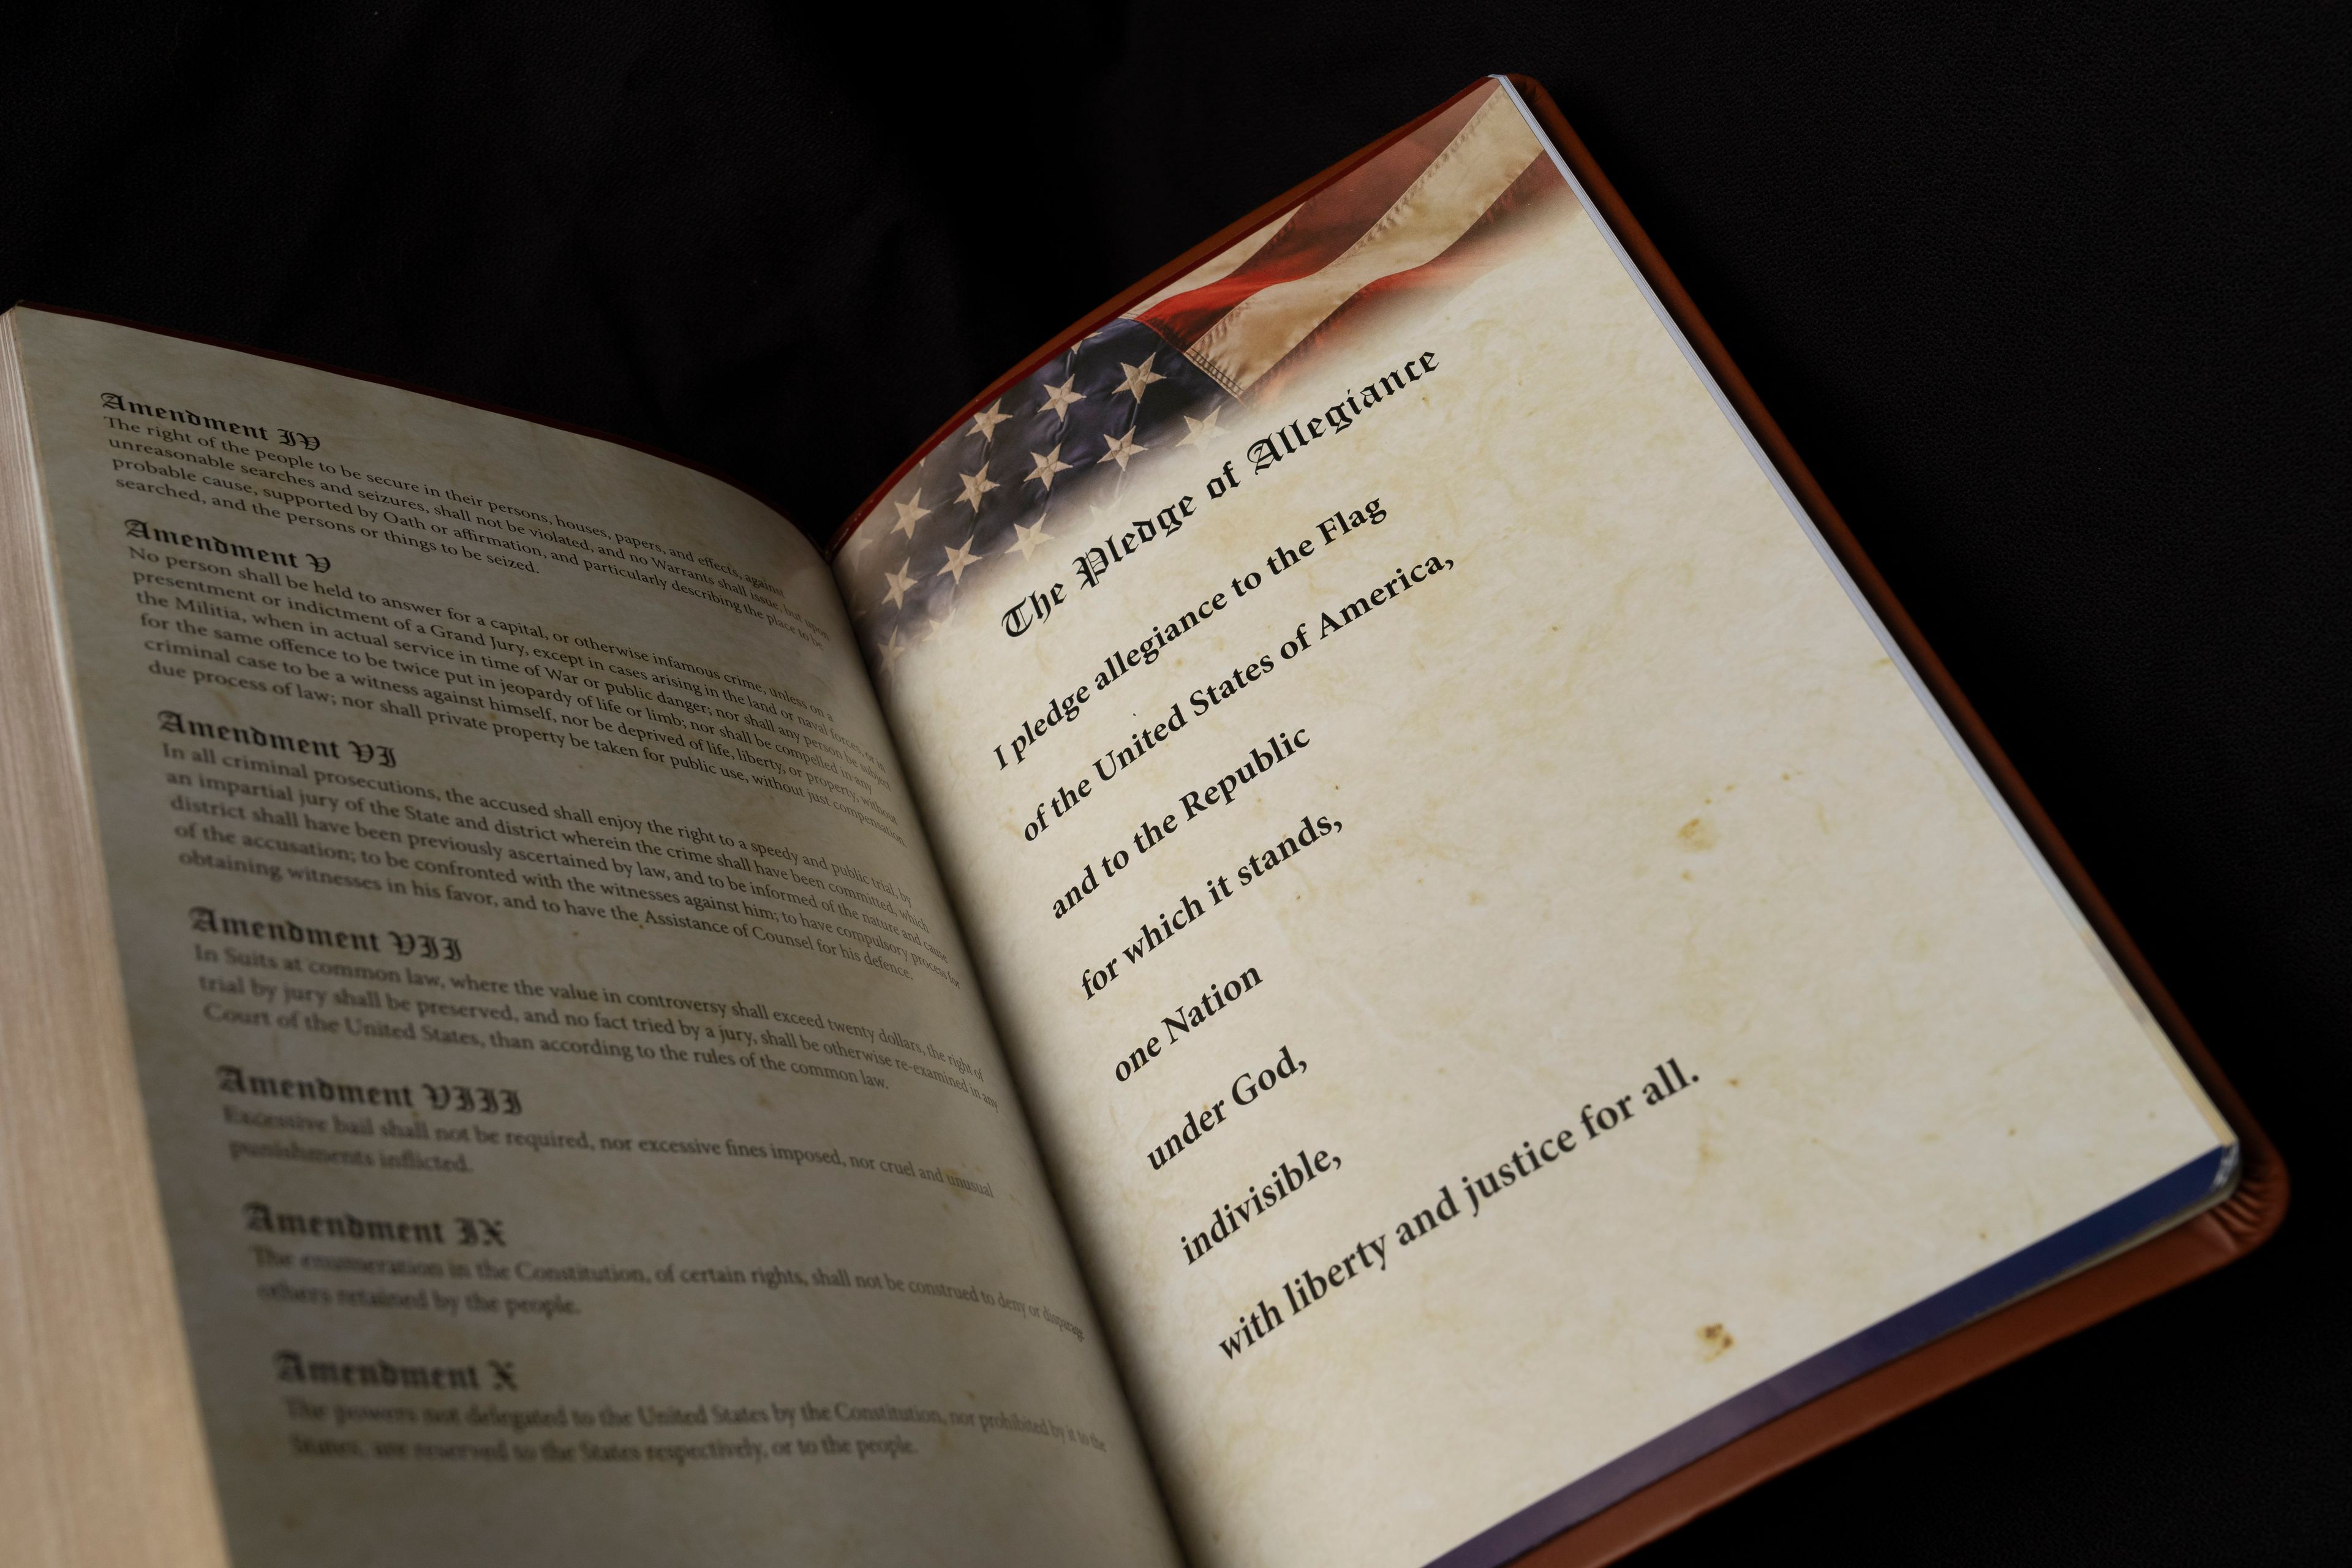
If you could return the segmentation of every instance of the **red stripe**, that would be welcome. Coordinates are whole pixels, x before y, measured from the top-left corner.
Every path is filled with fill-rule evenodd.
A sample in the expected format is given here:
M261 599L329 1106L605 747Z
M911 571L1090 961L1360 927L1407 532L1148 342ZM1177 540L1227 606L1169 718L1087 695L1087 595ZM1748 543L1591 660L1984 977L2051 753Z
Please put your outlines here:
M1380 278L1359 290L1321 322L1249 389L1254 400L1276 396L1328 334L1351 330L1368 316L1402 302L1413 294L1451 295L1498 264L1511 237L1507 219L1515 213L1552 201L1573 201L1573 195L1549 158L1539 154L1448 248L1420 267Z
M1474 93L1303 205L1250 259L1225 278L1165 300L1139 317L1181 351L1193 343L1229 310L1262 289L1312 274L1338 258L1386 213L1457 134L1490 93Z

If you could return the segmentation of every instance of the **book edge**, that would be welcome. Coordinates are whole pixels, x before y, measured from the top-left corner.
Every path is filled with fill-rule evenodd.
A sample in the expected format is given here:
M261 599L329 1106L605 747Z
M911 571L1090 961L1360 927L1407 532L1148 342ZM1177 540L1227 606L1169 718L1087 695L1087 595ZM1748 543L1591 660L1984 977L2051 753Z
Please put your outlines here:
M2238 1139L2239 1179L2230 1194L2177 1226L1856 1374L1730 1438L1587 1517L1564 1521L1559 1533L1522 1542L1524 1568L1599 1568L1795 1465L2046 1345L2242 1257L2269 1238L2284 1220L2291 1184L2282 1158L2081 862L1927 640L1546 89L1530 77L1514 74L1502 78L1521 97L1689 348L1723 395L2060 883Z
M0 317L0 940L23 975L0 992L0 1378L16 1408L0 1434L0 1514L25 1561L62 1568L138 1562L224 1568L228 1561L138 1082L96 817L64 643L63 616L15 321Z
M2267 1238L2284 1214L2287 1183L2281 1157L2082 863L1769 414L1545 90L1529 78L1505 79L1522 93L1658 298L1880 620L2060 881L2240 1139L2244 1155L2240 1192L2219 1207L2245 1251Z

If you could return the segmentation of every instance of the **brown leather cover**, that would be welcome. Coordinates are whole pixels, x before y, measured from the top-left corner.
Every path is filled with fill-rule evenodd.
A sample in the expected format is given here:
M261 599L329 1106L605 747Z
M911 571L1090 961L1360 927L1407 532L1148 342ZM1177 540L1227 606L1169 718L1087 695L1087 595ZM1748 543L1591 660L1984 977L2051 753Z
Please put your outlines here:
M1903 650L2240 1139L2242 1162L2238 1187L2227 1199L2187 1223L1953 1332L1782 1415L1568 1531L1517 1561L1532 1568L1586 1568L1612 1560L1800 1462L2042 1347L2245 1255L2276 1230L2286 1209L2290 1182L2281 1158L2081 864L1544 89L1528 78L1510 78L1650 285Z
M1784 1414L1564 1531L1516 1561L1524 1568L1591 1568L1612 1561L1791 1467L2052 1342L2245 1255L2277 1229L2288 1203L2288 1176L2279 1155L2069 847L1545 89L1529 78L1509 77L1589 195L1596 217L1610 227L1927 685L2242 1142L2240 1183L2229 1198L2189 1221L1973 1322ZM991 384L885 479L834 537L835 551L924 455L1036 366L1206 258L1341 176L1446 108L1442 105L1246 216L1081 319Z

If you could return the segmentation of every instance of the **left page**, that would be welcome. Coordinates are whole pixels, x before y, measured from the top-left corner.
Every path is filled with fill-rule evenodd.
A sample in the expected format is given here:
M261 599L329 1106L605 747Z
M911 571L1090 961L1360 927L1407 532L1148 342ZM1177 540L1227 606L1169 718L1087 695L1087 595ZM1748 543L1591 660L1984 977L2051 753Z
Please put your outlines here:
M724 483L613 444L381 385L54 312L13 312L173 1264L232 1553L238 1564L707 1561L1162 1563L1176 1558L1168 1527L827 571L787 522Z

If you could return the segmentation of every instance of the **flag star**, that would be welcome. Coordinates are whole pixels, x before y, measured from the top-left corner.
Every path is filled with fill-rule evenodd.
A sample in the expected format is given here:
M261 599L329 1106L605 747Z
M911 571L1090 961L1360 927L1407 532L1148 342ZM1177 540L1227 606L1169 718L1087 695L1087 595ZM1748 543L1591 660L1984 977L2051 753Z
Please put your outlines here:
M1107 450L1097 461L1117 460L1123 473L1132 457L1149 449L1135 440L1134 433L1131 429L1123 435L1107 439Z
M903 655L910 645L903 640L895 628L888 641L881 646L878 651L882 668L887 672L899 657Z
M1014 530L1015 537L1007 552L1018 550L1024 561L1029 560L1035 550L1054 538L1045 530L1042 516L1036 523L1025 525L1016 523Z
M1027 479L1039 482L1050 491L1055 474L1070 468L1073 465L1060 461L1058 456L1061 447L1057 444L1049 451L1030 453L1034 468Z
M971 507L975 512L981 508L982 496L988 491L999 487L987 477L987 466L984 462L976 472L961 474L962 492L959 499Z
M915 522L930 514L932 510L921 506L921 492L919 487L910 500L893 503L898 510L898 518L893 526L893 531L904 531L912 539Z
M934 642L943 636L952 618L952 606L948 606L936 617L929 620L926 642Z
M968 548L973 540L969 538L961 544L952 546L947 551L946 563L935 575L952 574L955 584L960 587L961 573L981 558Z
M1074 372L1067 379L1057 386L1045 383L1045 399L1040 409L1041 414L1048 412L1066 420L1066 409L1076 402L1085 400L1087 395L1076 393L1074 389L1076 376Z
M905 572L905 567L911 563L902 561L900 568L885 574L889 591L885 595L885 603L895 608L902 606L906 593L915 585L915 580Z
M1150 369L1156 355L1156 352L1146 356L1140 364L1130 364L1121 362L1120 368L1124 374L1121 384L1111 395L1129 395L1139 401L1148 384L1167 379Z
M1221 430L1217 423L1223 408L1213 408L1205 418L1196 419L1188 415L1183 416L1189 433L1177 444L1181 447L1200 444L1204 445L1215 438L1230 433Z
M1013 416L999 411L998 403L992 403L990 406L974 416L971 422L974 431L985 440L992 439L995 426L1010 419Z

